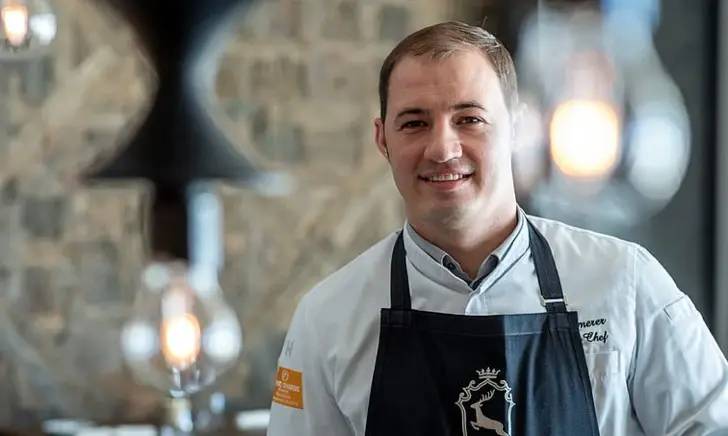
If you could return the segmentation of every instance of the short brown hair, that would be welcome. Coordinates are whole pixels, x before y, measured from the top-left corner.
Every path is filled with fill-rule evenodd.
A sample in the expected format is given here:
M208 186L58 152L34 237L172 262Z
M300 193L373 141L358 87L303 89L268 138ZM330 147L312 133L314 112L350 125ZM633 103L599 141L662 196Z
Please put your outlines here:
M491 62L499 79L508 110L512 111L518 103L518 92L515 68L511 55L502 43L493 35L481 27L469 25L461 22L450 21L429 26L415 32L403 39L390 53L384 61L380 71L379 80L380 114L382 119L386 117L389 83L392 72L399 61L406 56L415 56L428 55L434 59L443 59L455 53L471 49L480 50Z

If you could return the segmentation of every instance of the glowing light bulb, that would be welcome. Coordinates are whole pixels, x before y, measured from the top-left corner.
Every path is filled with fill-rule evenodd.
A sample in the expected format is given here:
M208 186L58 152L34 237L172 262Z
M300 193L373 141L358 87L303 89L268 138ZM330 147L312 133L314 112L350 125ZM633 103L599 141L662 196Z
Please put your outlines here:
M0 14L2 21L2 27L8 43L13 46L17 47L21 45L25 42L29 32L29 24L28 9L24 5L16 4L16 5L3 6Z
M676 193L685 176L690 154L690 123L679 89L663 68L652 40L653 16L635 2L618 0L604 3L600 9L539 6L535 14L526 20L519 47L519 82L538 112L543 128L541 135L531 134L525 145L515 150L513 158L514 178L519 194L532 208L545 216L589 227L611 229L628 227L646 219L664 207ZM659 1L652 5L659 9Z
M122 329L122 348L126 361L141 381L177 396L195 393L211 383L223 372L236 362L242 348L242 334L236 314L224 300L221 289L216 283L205 289L200 288L186 264L179 262L154 262L147 267L143 275L143 284L135 300L132 317Z
M620 138L620 124L618 115L614 107L605 102L593 100L571 100L559 104L554 111L550 126L550 151L554 164L567 177L595 179L607 177L613 172L619 160L621 147Z
M174 315L163 321L161 337L162 337L162 353L168 365L175 368L184 369L195 363L200 353L201 331L199 323L196 317L192 313Z
M139 381L168 392L172 397L180 398L196 392L212 383L220 374L236 363L242 347L242 332L235 312L226 302L217 276L221 263L221 209L218 198L205 184L190 186L185 194L175 191L160 191L153 201L154 247L176 251L181 257L155 255L142 272L139 291L136 296L131 319L124 326L121 339L123 352L128 364ZM177 244L189 235L189 250L180 248ZM183 258L188 250L189 257Z
M200 350L200 327L194 315L188 314L186 315L181 315L165 321L162 335L163 339L162 350L165 359L169 365L179 368L183 368L188 366L196 360Z
M191 314L178 315L164 322L163 329L163 339L162 350L168 364L177 367L182 367L188 365L196 360L200 350L200 326L195 316Z
M0 0L0 57L10 60L17 59L31 59L48 55L50 45L57 35L57 18L48 0Z

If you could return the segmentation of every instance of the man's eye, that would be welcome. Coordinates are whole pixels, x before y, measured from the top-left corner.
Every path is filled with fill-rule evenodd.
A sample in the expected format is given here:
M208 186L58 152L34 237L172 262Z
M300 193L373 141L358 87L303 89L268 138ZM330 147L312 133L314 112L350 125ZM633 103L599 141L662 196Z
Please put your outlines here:
M400 127L405 128L415 128L422 127L426 125L426 123L422 121L410 121L405 123Z
M461 124L472 124L485 122L480 118L476 117L462 117L459 122Z

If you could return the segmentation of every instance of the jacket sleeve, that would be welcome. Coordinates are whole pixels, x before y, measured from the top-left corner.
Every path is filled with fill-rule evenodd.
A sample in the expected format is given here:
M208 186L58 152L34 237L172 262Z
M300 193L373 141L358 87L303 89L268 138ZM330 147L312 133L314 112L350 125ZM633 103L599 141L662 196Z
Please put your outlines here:
M323 361L317 330L313 324L315 320L309 317L309 309L306 296L300 302L294 314L279 358L274 395L272 402L270 420L267 432L267 436L348 436L352 434L347 421L341 412L334 398L331 380L333 376Z
M629 384L634 410L646 434L652 436L702 436L728 434L728 363L701 315L689 297L680 291L668 273L646 249L638 246L635 258L635 288L637 340Z

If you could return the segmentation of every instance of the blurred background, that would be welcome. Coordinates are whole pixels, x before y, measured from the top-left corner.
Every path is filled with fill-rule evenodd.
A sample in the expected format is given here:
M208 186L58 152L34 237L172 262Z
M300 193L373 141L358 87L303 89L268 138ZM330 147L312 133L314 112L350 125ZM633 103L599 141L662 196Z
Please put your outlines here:
M294 192L271 199L249 191L216 186L224 209L225 269L219 280L227 304L235 311L245 337L240 360L195 399L201 410L216 414L268 408L283 338L299 298L313 285L401 225L404 218L398 194L374 145L372 123L378 112L377 75L384 57L403 36L428 24L452 19L483 25L500 37L516 58L523 97L530 109L522 130L524 145L513 157L521 205L529 212L635 241L650 249L699 308L725 351L728 347L728 227L728 155L724 152L728 138L728 91L722 84L727 71L728 33L717 23L728 22L728 9L716 0L559 0L261 0L254 3L225 45L216 80L216 119L242 153L295 176ZM92 0L27 0L30 27L17 26L10 9L4 10L5 50L0 49L0 428L24 428L52 418L76 418L117 424L158 420L165 396L139 381L125 363L120 336L125 323L134 315L134 300L143 287L144 241L140 217L144 188L130 184L91 189L78 183L79 170L116 149L148 105L155 78L129 26L113 12ZM34 33L33 48L11 50L13 35ZM0 0L8 8L21 4Z

